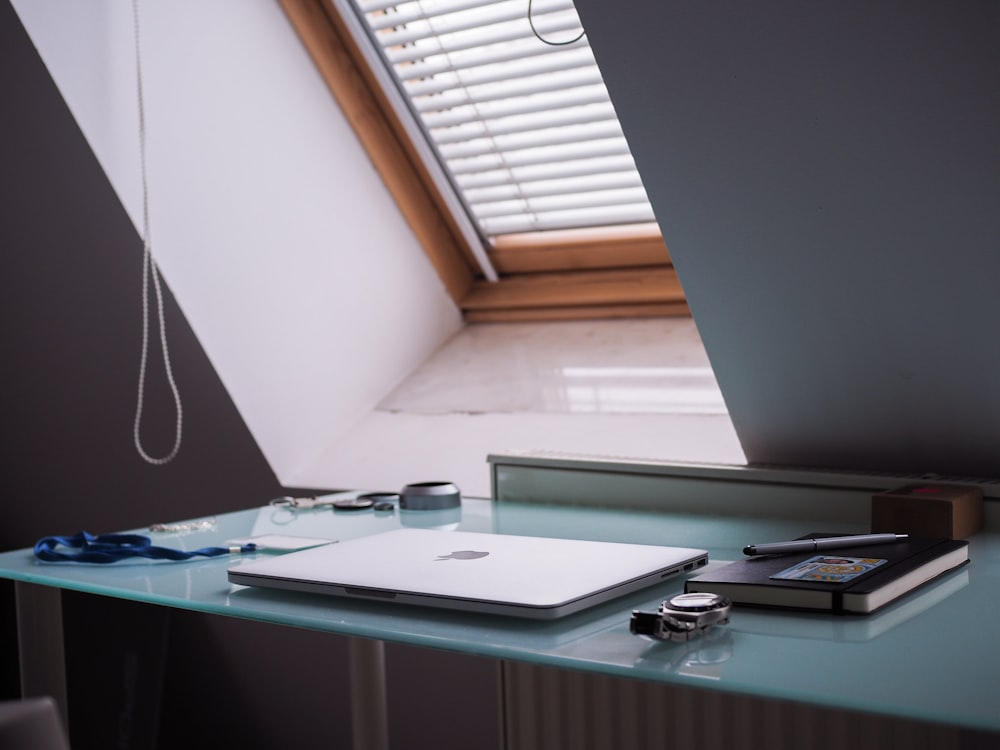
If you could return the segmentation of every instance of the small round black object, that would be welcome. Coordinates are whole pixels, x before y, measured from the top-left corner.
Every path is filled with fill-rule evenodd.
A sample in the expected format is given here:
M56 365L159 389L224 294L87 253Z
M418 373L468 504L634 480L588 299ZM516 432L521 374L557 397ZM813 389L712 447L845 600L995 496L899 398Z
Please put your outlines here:
M362 499L372 499L375 503L384 502L396 503L400 498L399 493L393 492L369 492L357 496Z
M400 498L399 494L394 492L370 492L359 495L359 498L372 500L373 504L374 511L393 511Z
M353 511L362 510L370 508L375 504L373 499L361 497L345 499L334 501L332 504L335 510Z

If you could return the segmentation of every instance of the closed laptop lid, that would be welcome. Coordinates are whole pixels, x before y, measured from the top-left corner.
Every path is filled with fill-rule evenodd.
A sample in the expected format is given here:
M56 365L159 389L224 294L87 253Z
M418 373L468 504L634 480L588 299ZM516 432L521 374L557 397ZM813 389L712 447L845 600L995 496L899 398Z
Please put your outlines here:
M275 557L246 562L228 569L230 581L239 584L491 613L547 619L562 616L650 585L703 565L708 557L704 550L674 547L409 528L391 531Z

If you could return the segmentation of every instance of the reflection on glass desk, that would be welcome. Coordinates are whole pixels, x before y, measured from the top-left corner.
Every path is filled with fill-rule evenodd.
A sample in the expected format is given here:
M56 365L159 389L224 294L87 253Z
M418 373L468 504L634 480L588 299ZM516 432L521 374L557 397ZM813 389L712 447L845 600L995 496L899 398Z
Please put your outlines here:
M226 572L233 558L205 559L181 563L125 562L108 566L40 563L26 549L0 554L0 576L19 581L352 636L559 667L877 713L1000 732L996 696L1000 683L1000 651L994 645L1000 622L995 604L1000 578L1000 537L989 529L971 539L971 564L871 616L858 616L734 609L730 622L705 639L684 644L654 642L629 634L628 623L632 609L655 609L663 598L683 590L682 577L557 621L543 622L242 587L228 584ZM271 506L221 515L202 530L154 534L157 544L193 549L247 536L274 533L344 540L416 523L465 530L702 547L708 549L712 566L735 560L749 540L792 538L808 530L804 522L503 503L465 498L460 515L436 516L437 511L349 512L320 509L294 511ZM850 534L864 529L830 529Z

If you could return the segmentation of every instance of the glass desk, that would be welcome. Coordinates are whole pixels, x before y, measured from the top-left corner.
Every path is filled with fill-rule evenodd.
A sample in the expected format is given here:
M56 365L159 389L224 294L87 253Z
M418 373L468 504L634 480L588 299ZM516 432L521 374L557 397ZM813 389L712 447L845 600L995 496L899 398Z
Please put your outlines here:
M970 565L866 618L735 608L729 625L716 630L712 638L685 644L655 643L629 634L628 621L633 608L655 609L663 598L683 589L683 577L554 622L540 622L247 588L228 584L226 569L236 561L230 557L179 562L120 562L109 566L37 562L29 549L0 554L0 576L18 582L19 619L29 629L46 625L48 593L68 589L184 609L335 633L351 637L354 690L378 696L381 671L379 645L387 641L488 657L874 713L999 733L1000 650L994 644L1000 621L995 599L1000 589L1000 535L988 529L971 539ZM409 525L449 526L466 530L694 546L708 549L712 566L736 559L746 542L792 538L808 531L860 532L865 529L811 529L796 521L522 504L465 498L459 519L440 511L357 512L260 508L220 515L206 530L152 534L155 543L188 549L220 544L230 539L268 533L347 539ZM375 712L358 719L357 744L377 748L384 707L367 700ZM47 668L33 663L42 648L26 655L25 671Z

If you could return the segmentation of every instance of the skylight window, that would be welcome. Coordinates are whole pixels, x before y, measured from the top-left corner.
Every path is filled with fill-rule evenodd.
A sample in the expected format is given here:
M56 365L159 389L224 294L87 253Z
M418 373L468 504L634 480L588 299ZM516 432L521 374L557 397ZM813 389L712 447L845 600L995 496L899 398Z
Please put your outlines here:
M491 241L503 234L653 222L653 214L599 71L571 0L552 0L530 4L525 0L334 0L342 12L353 12L392 79L410 116L441 167L441 176L483 240Z
M518 321L689 315L686 300L572 0L279 0L386 186L467 322Z

